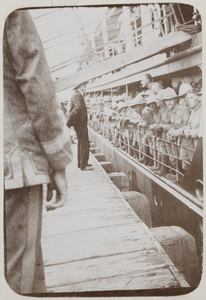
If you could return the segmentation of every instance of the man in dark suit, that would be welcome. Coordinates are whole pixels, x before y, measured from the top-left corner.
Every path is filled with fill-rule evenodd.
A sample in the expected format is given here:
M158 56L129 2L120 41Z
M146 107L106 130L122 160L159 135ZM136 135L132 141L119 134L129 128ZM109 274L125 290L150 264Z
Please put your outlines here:
M69 127L73 126L76 132L78 141L78 157L77 155L78 163L78 169L79 167L82 171L85 170L91 170L95 169L91 166L93 165L88 164L89 154L89 145L88 130L87 125L88 119L87 114L87 110L83 95L83 93L85 90L86 86L86 82L84 82L74 87L75 91L71 98L70 104L69 115L67 122L67 126Z

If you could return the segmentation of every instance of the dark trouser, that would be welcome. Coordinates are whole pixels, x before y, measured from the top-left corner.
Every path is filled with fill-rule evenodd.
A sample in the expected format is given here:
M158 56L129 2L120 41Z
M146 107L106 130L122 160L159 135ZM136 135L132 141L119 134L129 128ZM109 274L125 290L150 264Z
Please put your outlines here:
M5 191L5 204L4 208L5 212L4 218L5 238L5 273L8 284L14 291L20 294L38 293L42 293L46 292L44 273L44 267L42 255L41 244L42 211L42 210L42 185L15 189Z
M82 169L83 169L87 166L89 157L89 145L88 130L87 125L83 126L79 126L78 128L75 128L77 136L78 142L78 157L77 155L78 163L78 167Z

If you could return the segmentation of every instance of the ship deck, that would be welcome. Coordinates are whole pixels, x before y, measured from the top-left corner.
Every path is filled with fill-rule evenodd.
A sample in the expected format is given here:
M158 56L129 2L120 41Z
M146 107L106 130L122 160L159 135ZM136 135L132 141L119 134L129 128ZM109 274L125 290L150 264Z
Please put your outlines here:
M67 168L68 191L68 198L64 206L55 210L45 212L43 218L42 243L47 291L51 293L66 293L120 291L167 290L189 287L183 276L178 271L160 245L154 238L148 227L137 216L108 176L94 156L90 153L90 160L96 169L92 171L82 171L77 168L76 155L76 145L74 145L74 160Z

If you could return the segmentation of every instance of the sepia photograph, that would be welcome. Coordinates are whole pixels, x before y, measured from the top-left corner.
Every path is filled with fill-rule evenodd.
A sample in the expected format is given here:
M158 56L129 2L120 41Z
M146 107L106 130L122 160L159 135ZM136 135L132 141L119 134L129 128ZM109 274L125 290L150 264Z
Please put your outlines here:
M37 297L137 297L181 296L196 299L198 288L202 291L203 265L204 260L203 251L204 184L203 173L203 73L203 16L200 9L194 3L150 1L112 2L67 1L63 3L43 1L40 7L28 0L28 6L14 5L2 13L2 92L3 188L3 262L3 281L9 291L9 299Z

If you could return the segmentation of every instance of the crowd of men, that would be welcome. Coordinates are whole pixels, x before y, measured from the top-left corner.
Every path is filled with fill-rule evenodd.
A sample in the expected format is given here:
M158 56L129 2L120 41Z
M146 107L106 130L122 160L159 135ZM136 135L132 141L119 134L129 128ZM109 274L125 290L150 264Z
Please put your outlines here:
M175 180L182 176L189 167L194 155L195 150L200 133L201 117L202 110L201 105L202 94L200 85L195 87L188 83L182 83L177 92L173 88L169 87L163 88L160 83L154 82L148 73L142 79L141 84L144 89L133 98L125 94L117 95L109 95L99 96L88 94L85 99L88 111L89 126L94 129L104 136L115 146L125 151L140 163L146 165L159 176L163 176L170 180Z

